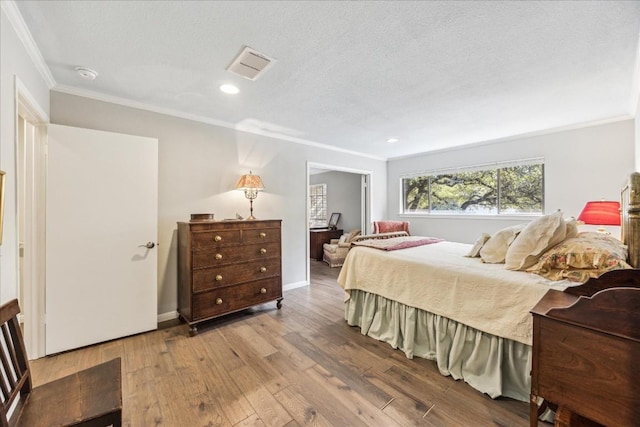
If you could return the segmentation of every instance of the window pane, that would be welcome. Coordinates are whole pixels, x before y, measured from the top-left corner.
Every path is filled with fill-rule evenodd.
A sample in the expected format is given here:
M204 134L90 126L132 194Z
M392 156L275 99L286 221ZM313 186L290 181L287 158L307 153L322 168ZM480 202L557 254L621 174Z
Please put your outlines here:
M309 225L312 227L321 227L327 225L327 197L326 184L315 184L309 186L310 203L309 206Z
M429 212L429 177L416 177L414 178L406 178L402 180L403 184L404 201L404 212Z
M487 170L485 171L463 172L455 174L445 174L432 177L431 190L432 199L431 204L431 212L446 213L462 213L493 214L497 213L497 170Z
M539 213L543 211L543 164L538 164L504 168L500 170L501 194L500 209L501 213Z

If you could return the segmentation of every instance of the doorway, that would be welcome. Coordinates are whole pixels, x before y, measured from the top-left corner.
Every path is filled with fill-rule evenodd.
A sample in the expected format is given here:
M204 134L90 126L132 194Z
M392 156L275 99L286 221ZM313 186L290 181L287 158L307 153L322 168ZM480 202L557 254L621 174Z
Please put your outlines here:
M44 185L46 173L46 126L49 120L48 116L31 95L21 81L15 77L15 97L17 106L15 119L16 131L15 162L16 184L16 219L18 247L16 294L20 304L22 313L21 320L27 353L31 360L44 356L44 256L45 204Z
M307 283L311 284L313 279L312 275L316 276L325 269L333 273L339 272L340 268L332 268L322 261L311 260L310 255L311 234L312 222L310 218L310 211L311 197L309 190L311 184L327 183L327 220L332 213L340 213L340 221L337 227L347 233L359 228L364 235L370 231L368 225L370 221L370 180L371 172L369 171L330 165L307 162L307 196L306 200L307 220L306 234L307 238Z

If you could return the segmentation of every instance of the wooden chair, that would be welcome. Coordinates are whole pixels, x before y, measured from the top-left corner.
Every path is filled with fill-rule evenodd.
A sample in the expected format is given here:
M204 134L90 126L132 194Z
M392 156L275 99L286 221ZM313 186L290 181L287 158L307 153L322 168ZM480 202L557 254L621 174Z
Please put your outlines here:
M1 402L0 427L27 426L31 427L46 426L82 426L103 427L111 425L116 427L122 425L121 368L121 359L117 358L34 388L32 386L31 373L22 335L17 316L20 311L17 300L11 300L0 307L0 327L2 331L0 338L0 398Z

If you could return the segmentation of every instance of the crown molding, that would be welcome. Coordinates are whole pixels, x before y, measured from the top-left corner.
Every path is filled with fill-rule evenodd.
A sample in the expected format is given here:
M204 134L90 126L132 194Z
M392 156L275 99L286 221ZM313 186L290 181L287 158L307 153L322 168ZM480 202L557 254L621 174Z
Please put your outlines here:
M320 143L275 132L258 129L245 128L233 123L228 122L188 113L173 109L156 106L87 90L63 85L57 85L50 90L62 93L78 96L95 100L162 114L170 116L207 124L213 125L253 134L282 140L319 148L373 159L382 161L386 161L386 158L381 157Z
M53 88L56 84L55 80L28 28L14 0L1 0L0 3L1 8L5 13L15 32L25 48L28 54L49 88Z

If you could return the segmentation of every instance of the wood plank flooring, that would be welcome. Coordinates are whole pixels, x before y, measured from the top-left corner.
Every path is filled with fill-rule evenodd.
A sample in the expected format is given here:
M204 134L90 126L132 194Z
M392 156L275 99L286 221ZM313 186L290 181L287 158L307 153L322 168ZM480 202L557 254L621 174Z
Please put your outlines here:
M123 423L127 426L194 426L383 426L528 426L528 404L507 399L491 399L462 382L440 375L434 362L417 358L410 360L386 344L360 334L359 328L349 327L343 319L343 292L336 282L340 268L330 268L322 262L312 261L312 285L285 292L282 310L277 310L273 302L202 325L196 337L189 337L187 326L176 321L158 330L32 361L34 385L40 384L118 356L122 357L123 393Z

